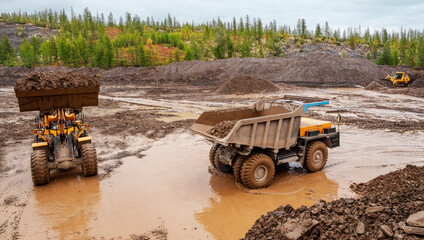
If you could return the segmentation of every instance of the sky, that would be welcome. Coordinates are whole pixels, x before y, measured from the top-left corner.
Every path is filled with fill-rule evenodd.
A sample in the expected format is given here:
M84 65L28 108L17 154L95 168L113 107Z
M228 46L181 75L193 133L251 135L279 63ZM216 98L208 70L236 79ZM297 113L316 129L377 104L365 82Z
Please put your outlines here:
M280 0L152 0L117 0L113 1L107 0L69 0L65 1L53 0L0 0L0 12L27 11L37 11L49 8L56 10L65 9L69 14L71 6L77 14L82 13L87 6L92 13L104 13L106 18L111 11L116 19L128 12L139 15L143 20L148 16L153 16L155 20L162 19L168 15L175 16L179 22L188 22L203 23L217 17L224 21L231 21L234 15L237 20L248 15L251 19L259 17L265 25L275 19L278 25L285 25L295 26L298 19L303 17L306 21L308 29L315 29L317 22L322 26L327 21L332 29L344 29L361 26L362 30L368 27L372 30L380 30L384 28L397 31L402 27L408 29L424 30L424 0L353 0L349 1L337 0L298 0L294 1Z

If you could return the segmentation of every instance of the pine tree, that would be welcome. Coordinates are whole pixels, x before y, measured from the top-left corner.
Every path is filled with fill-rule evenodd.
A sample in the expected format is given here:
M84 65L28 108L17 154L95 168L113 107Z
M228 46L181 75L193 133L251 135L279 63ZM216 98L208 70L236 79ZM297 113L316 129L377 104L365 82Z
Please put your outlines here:
M186 46L184 60L189 60L187 61L192 60L193 60L193 53L190 46Z
M19 48L19 55L24 66L26 67L30 67L30 68L34 66L34 51L32 47L27 38L24 38L24 40L20 47Z
M40 47L41 45L39 39L34 36L31 39L31 45L33 49L34 53L34 64L38 64L40 63L41 51Z
M108 69L113 67L114 65L114 60L113 62L114 56L114 49L112 43L110 39L106 34L104 37L104 45L105 53L103 63L104 61L104 66Z
M176 50L175 48L174 61L176 62L180 62L181 61L180 57L181 58L180 50L177 48Z
M393 63L391 49L389 42L384 45L383 51L379 58L377 60L377 64L382 65L392 65Z
M51 45L51 42L45 40L41 45L41 50L42 60L43 64L48 65L52 63Z
M317 38L317 39L322 37L322 33L321 29L320 24L317 24L315 31L315 38Z
M0 46L0 64L1 64L5 65L14 60L16 53L15 55L15 50L12 46L7 36L5 35L3 35Z

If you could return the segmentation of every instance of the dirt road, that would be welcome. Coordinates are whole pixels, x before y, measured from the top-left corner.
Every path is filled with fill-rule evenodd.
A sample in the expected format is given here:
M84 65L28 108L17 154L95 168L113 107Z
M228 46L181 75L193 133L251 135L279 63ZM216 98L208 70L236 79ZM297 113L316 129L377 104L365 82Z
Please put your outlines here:
M0 88L0 239L67 239L108 238L136 239L140 237L155 239L233 239L242 237L260 215L286 203L296 207L313 204L321 199L327 200L354 195L348 188L352 182L365 182L377 176L403 167L407 164L424 165L424 136L422 123L424 118L424 99L408 96L370 92L361 88L339 89L314 89L298 87L266 95L275 96L286 94L304 95L331 98L330 106L315 107L309 115L324 119L334 119L339 111L343 117L341 147L330 151L328 163L322 172L308 174L296 164L280 169L272 186L266 189L252 191L235 184L232 176L217 177L208 173L208 152L211 144L187 130L193 121L202 111L216 108L249 104L265 95L216 95L210 87L175 85L149 86L103 86L98 107L84 109L99 156L99 177L83 178L78 169L53 174L50 185L39 187L32 187L29 165L33 113L19 113L12 87Z

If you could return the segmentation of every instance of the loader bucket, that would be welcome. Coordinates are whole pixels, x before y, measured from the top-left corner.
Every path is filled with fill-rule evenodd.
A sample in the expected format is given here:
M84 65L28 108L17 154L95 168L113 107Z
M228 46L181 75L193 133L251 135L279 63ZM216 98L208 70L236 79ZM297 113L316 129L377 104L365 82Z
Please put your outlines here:
M18 99L19 108L21 112L32 111L50 111L54 109L70 108L73 109L80 109L84 106L98 106L98 98L99 86L92 86L90 87L69 88L65 89L51 89L35 90L19 91L15 91L16 96Z

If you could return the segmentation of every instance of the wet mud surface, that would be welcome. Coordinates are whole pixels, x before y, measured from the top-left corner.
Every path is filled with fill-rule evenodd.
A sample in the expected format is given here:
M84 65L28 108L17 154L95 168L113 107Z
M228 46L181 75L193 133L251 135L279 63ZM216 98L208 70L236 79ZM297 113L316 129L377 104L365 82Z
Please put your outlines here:
M372 92L360 88L350 89L318 89L297 87L270 94L230 95L217 95L211 86L164 85L106 86L101 88L99 106L83 109L99 158L99 177L83 178L78 167L69 171L53 172L51 184L33 188L29 168L29 161L34 113L20 113L12 87L0 88L0 238L13 239L51 238L82 239L120 238L125 239L229 239L242 238L260 216L283 205L289 204L296 208L313 205L321 200L330 201L342 197L354 197L355 193L348 187L353 183L366 182L380 175L402 168L408 164L424 166L424 134L419 127L424 117L424 99L409 96ZM203 111L231 107L247 106L263 97L277 97L286 94L301 95L330 98L330 105L310 109L308 114L316 118L334 120L339 112L342 116L341 135L341 147L329 151L329 160L323 171L308 175L298 164L292 164L287 168L279 168L273 184L267 189L250 191L235 183L232 175L216 176L208 173L208 152L212 144L186 130Z

